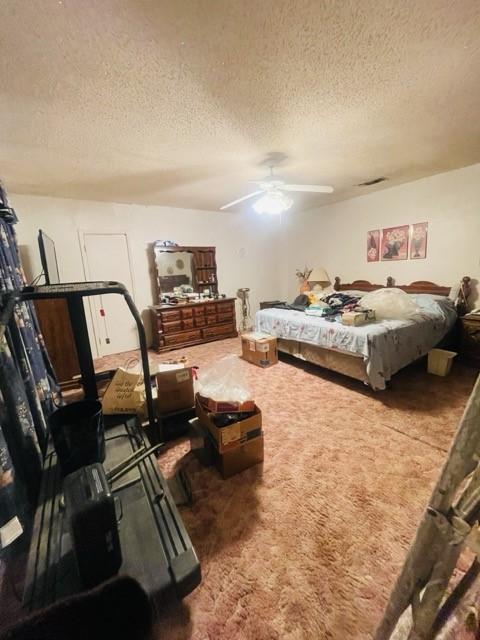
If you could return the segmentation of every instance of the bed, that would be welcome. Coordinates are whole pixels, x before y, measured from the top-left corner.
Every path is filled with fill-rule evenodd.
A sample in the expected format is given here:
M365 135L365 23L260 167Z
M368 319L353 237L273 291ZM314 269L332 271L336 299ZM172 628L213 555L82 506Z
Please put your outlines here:
M337 276L334 286L335 292L350 291L368 292L387 287L395 286L412 295L420 311L412 320L382 320L356 327L347 326L337 322L332 323L323 318L310 316L303 312L277 308L262 309L255 316L255 330L277 336L280 351L362 381L376 390L383 390L396 372L423 356L440 343L453 327L457 317L456 303L449 296L452 288L437 285L427 281L418 281L399 287L389 276L386 285L376 285L364 280L358 280L343 285ZM461 291L468 291L469 278L462 279Z

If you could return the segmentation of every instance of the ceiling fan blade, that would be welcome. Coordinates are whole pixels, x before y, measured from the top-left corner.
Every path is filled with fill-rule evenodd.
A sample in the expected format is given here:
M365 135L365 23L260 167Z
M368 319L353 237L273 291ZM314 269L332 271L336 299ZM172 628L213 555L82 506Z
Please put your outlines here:
M255 196L260 194L264 192L260 190L255 192L254 192L245 196L220 207L220 210L224 210L241 202Z
M331 193L335 190L330 186L311 185L289 184L285 184L280 187L282 190L289 191L309 192L324 193Z

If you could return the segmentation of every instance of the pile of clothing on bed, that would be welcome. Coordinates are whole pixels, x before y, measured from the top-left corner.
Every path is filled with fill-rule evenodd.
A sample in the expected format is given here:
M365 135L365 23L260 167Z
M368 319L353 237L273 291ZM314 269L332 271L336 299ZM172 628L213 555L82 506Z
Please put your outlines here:
M309 303L304 312L309 315L321 317L331 321L335 321L336 317L344 313L356 310L359 304L360 295L347 293L336 293L319 296L312 292L308 297Z
M345 314L351 312L358 312L365 313L366 309L359 307L359 302L362 297L363 293L343 292L338 292L322 294L315 292L308 292L297 297L292 305L283 303L276 305L280 308L306 312L307 315L321 317L328 321L334 322L339 320ZM374 318L370 312L369 319Z

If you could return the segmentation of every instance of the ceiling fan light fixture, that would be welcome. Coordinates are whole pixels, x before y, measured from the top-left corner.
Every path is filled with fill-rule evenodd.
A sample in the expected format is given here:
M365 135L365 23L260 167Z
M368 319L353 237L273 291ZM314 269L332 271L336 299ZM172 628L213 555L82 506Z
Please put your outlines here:
M278 215L290 209L293 204L293 200L280 191L270 191L254 202L253 207L257 213L262 214Z

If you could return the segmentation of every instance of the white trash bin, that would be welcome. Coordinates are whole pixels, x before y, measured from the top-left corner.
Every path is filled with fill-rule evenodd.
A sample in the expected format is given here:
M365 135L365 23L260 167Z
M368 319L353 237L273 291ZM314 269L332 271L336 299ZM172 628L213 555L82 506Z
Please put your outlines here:
M450 371L454 358L457 354L456 352L440 349L434 349L428 352L428 372L435 375L442 376L447 376Z

